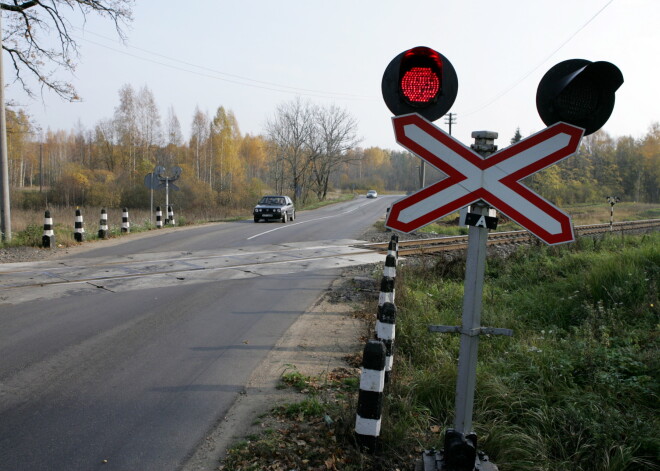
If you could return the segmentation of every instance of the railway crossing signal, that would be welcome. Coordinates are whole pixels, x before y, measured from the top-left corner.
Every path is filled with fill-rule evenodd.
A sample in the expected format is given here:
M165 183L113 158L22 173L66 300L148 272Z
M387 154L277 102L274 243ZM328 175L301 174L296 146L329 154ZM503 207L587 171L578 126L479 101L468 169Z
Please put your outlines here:
M593 62L582 59L571 59L557 64L548 70L540 82L537 90L536 103L538 112L543 122L549 126L562 121L585 129L585 135L592 134L603 126L612 113L615 101L615 91L624 83L622 72L614 65L605 61Z
M520 183L522 179L572 155L578 149L583 129L563 123L559 123L485 158L480 155L420 116L412 114L393 118L397 142L448 176L444 179L417 192L395 203L390 210L386 223L387 228L408 233L481 200L504 213L548 244L559 244L574 240L570 217L546 200Z
M454 103L458 89L458 81L455 69L449 60L442 54L428 47L420 46L405 51L396 56L388 65L383 75L381 87L384 100L387 106L395 116L412 113L418 113L430 121L434 121L446 114Z

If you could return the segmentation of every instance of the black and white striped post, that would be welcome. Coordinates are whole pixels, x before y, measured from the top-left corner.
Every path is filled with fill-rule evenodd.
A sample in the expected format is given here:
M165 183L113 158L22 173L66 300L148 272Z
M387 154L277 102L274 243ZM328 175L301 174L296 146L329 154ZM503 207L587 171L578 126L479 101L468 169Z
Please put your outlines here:
M398 259L399 237L396 233L391 236L390 242L388 245L388 255L392 255L397 259Z
M386 349L385 380L388 381L392 371L393 363L394 344L395 336L396 307L393 303L387 302L378 308L376 327L376 338L384 344Z
M46 210L45 212L44 221L42 241L42 248L55 248L55 237L53 229L53 220L50 211Z
M76 209L75 215L74 228L74 240L77 242L82 242L84 239L84 233L85 231L83 225L83 217L80 209Z
M163 227L162 215L162 211L160 206L157 206L156 211L156 228L159 229Z
M168 208L168 215L167 222L168 224L173 226L176 225L175 222L173 209L171 205L169 205Z
M122 233L126 233L130 232L130 226L128 210L127 208L123 208L122 217L121 231Z
M394 303L395 295L395 279L387 276L383 276L381 281L379 297L378 305L379 307L388 302L390 303Z
M102 239L106 239L108 235L108 228L107 221L108 217L107 212L105 208L102 208L101 211L100 221L99 226L98 237Z
M384 344L377 340L369 340L364 349L355 427L355 433L358 444L371 452L375 451L377 440L380 434L385 376L386 349Z
M383 273L383 276L395 279L396 277L396 268L397 260L394 255L387 255L386 258L385 265Z

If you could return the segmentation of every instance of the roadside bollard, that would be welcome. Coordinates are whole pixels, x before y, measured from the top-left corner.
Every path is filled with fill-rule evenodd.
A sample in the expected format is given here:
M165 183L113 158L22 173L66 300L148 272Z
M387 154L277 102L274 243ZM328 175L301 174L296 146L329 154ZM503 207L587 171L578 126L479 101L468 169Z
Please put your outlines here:
M127 208L123 208L122 217L121 233L126 233L130 232L130 224L129 219L128 210Z
M42 241L42 248L55 248L55 237L53 229L53 219L51 218L51 214L49 210L45 211L44 221Z
M394 303L395 295L395 289L394 287L395 283L395 279L387 276L383 276L381 282L379 297L378 306L382 306L385 302Z
M156 211L156 228L159 229L163 227L162 215L162 211L160 206L157 206Z
M175 224L174 214L173 209L171 205L169 205L168 208L168 220L167 218L168 224L169 224L174 226Z
M108 234L108 229L107 220L108 218L107 213L105 208L104 208L102 209L101 210L101 214L99 226L98 237L102 239L106 239Z
M84 236L83 217L80 209L76 209L75 215L74 230L74 240L77 242L81 242L84 240Z
M383 272L383 276L388 277L395 279L396 277L396 265L397 261L395 256L391 255L387 255L385 263L384 271Z
M393 357L395 334L396 307L393 303L387 302L380 306L379 305L376 324L376 338L384 344L386 349L385 376L386 383L388 381L391 374L393 365Z
M375 340L369 340L364 349L355 427L355 433L358 444L371 452L375 451L377 439L380 434L384 384L385 384L385 371L386 349L382 342Z

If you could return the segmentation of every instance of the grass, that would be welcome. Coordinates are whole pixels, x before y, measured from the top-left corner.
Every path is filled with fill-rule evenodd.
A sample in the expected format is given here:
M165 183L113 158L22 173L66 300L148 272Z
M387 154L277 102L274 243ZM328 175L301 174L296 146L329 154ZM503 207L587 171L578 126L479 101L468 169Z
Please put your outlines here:
M481 337L473 425L479 438L479 448L487 452L501 471L547 471L563 469L582 471L630 471L659 469L660 441L657 432L660 421L658 413L660 313L657 305L660 267L660 234L586 239L560 247L528 246L505 258L488 258L482 325L514 329L514 337ZM397 328L394 371L386 388L379 449L375 455L361 454L352 439L357 383L346 380L351 377L314 379L301 375L292 367L283 378L284 383L308 394L303 402L273 411L282 426L263 437L255 437L239 451L232 451L224 466L227 471L250 469L327 469L358 470L409 469L424 448L442 448L445 428L452 427L459 337L455 335L428 333L428 324L460 325L465 258L427 257L423 263L405 264L397 270ZM254 468L244 466L249 457Z

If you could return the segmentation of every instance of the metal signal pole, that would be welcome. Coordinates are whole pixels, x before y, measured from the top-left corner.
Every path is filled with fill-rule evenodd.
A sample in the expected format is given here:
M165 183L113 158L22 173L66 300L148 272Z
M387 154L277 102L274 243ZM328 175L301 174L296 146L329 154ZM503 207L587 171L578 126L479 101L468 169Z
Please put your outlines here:
M4 85L4 76L2 54L2 39L1 14L0 16L0 198L2 201L2 205L0 209L0 231L2 234L2 240L7 241L11 241L12 237L11 224L10 203L7 144L5 102Z

